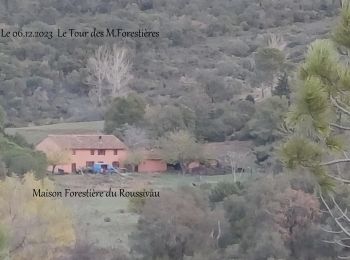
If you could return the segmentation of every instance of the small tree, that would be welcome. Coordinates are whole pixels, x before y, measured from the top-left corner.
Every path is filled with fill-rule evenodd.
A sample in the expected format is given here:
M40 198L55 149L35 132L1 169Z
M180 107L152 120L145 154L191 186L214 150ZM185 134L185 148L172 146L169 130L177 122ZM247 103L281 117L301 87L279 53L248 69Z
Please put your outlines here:
M194 111L188 107L184 106L180 106L168 105L162 106L158 105L153 107L148 106L146 109L145 118L146 123L149 125L150 132L153 136L158 137L163 136L167 132L183 129L194 130L196 124L195 119L196 121L196 116Z
M277 74L279 73L285 62L286 56L284 53L284 49L286 44L282 37L274 35L270 35L267 40L267 46L262 47L258 49L255 55L255 60L257 79L260 83L262 87L263 95L264 98L264 90L265 86L272 88L276 79Z
M284 97L280 98L276 96L274 96L265 100L259 104L255 113L252 117L247 126L248 126L249 135L252 137L257 144L264 144L271 143L278 140L282 135L279 129L283 122L285 115L288 110L288 100Z
M57 165L61 165L68 164L71 162L71 153L69 150L57 149L53 149L55 150L51 150L46 153L47 157L48 165L51 165L52 167L52 174L53 174Z
M112 103L108 109L105 115L105 123L104 128L107 133L111 133L117 128L121 128L124 124L135 125L139 124L143 120L146 106L144 101L141 97L136 94L130 94L126 97L117 97Z
M190 163L194 161L203 159L203 149L201 144L197 143L195 138L192 134L185 130L181 130L177 132L171 132L161 139L160 143L161 151L162 149L161 155L166 162L176 164L174 163L179 163L181 168L182 173L185 174L187 170Z
M127 158L125 162L127 164L131 166L132 168L132 172L135 172L135 168L144 160L144 156L143 156L142 152L136 150L132 150L130 151L129 152Z
M291 93L288 80L288 76L286 72L284 72L279 78L276 87L273 89L272 94L281 97L285 96L288 100L289 103L290 101L290 93Z
M231 168L231 172L233 176L234 182L235 184L237 181L237 171L239 167L239 165L243 165L245 162L249 153L241 153L234 151L228 151L225 157L225 161L229 163Z

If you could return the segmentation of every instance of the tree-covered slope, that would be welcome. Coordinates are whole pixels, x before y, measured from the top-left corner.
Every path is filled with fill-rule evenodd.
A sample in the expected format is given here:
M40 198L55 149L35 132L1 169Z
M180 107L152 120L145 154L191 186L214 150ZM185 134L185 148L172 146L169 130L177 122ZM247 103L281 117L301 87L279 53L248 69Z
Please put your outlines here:
M87 62L99 45L116 43L127 47L131 50L133 65L132 70L133 78L128 85L130 89L143 95L150 104L184 104L197 111L208 113L224 102L232 102L247 94L259 81L259 72L254 61L255 53L259 47L263 46L266 34L270 32L284 36L289 62L294 63L302 59L305 46L316 37L321 37L329 31L323 22L338 12L339 2L327 0L311 1L274 1L216 0L178 1L142 0L136 1L117 0L68 1L56 0L2 0L0 4L0 14L1 28L5 31L52 31L58 28L91 29L121 28L134 31L143 28L160 32L160 38L146 39L126 38L122 39L110 38L37 38L29 39L0 37L0 104L7 110L7 125L26 125L29 121L38 124L62 121L95 120L102 119L101 112L92 105L88 94L92 87L87 84ZM193 105L203 104L207 112Z

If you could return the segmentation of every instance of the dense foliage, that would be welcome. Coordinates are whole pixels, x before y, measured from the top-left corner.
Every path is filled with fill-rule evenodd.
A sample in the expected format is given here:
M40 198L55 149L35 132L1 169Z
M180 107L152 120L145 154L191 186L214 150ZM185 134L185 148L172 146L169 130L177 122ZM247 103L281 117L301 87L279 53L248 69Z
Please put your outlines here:
M7 250L5 260L8 256L12 259L56 259L65 255L61 249L74 245L75 241L75 234L70 213L64 206L61 201L50 198L42 198L31 196L34 189L46 189L53 190L54 186L53 182L47 179L37 180L32 173L27 173L23 180L16 177L8 177L0 182L0 217L1 215L0 226L5 227L5 234ZM4 246L3 232L0 237L0 240ZM0 253L4 249L0 248Z
M43 176L46 172L47 166L47 162L46 157L43 153L35 151L28 147L23 146L22 139L19 137L16 139L12 137L8 138L0 133L0 175L4 175L17 174L22 175L29 171L35 171L37 177ZM15 142L19 140L18 144Z
M141 206L140 217L136 231L132 234L131 239L133 252L141 255L141 259L200 259L204 260L231 259L282 259L291 260L320 259L325 260L336 259L337 249L323 242L332 236L321 230L321 225L328 225L330 219L326 216L322 217L320 211L322 207L314 194L315 186L312 180L299 175L291 178L286 175L276 177L270 176L257 179L239 186L233 183L220 183L209 190L207 187L185 188L175 191L163 191L162 196L156 200L148 198Z

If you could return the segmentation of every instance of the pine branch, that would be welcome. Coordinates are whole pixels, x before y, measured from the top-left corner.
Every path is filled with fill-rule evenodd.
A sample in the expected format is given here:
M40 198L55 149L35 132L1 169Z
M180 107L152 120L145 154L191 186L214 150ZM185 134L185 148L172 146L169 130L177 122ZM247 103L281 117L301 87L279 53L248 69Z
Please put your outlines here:
M330 207L325 200L322 195L322 193L320 193L320 197L324 205L327 209L330 214L335 222L336 222L337 225L343 232L347 237L350 237L350 233L338 219L334 214L331 209Z
M333 179L341 182L345 184L350 184L350 180L345 179L338 177L328 174L327 175L327 176Z
M350 111L349 111L340 105L339 103L335 98L331 97L330 97L332 104L336 107L341 111L347 115L350 116Z
M327 162L322 163L319 165L323 166L327 166L334 165L340 163L346 163L350 162L350 159L348 158L344 158L346 159L340 159Z
M347 245L341 242L343 241L339 240L336 240L332 241L322 240L323 242L331 244L335 244L340 246L344 248L350 248L350 246ZM349 258L347 259L350 259L350 255Z
M350 127L343 126L338 124L332 123L330 125L341 130L348 130L346 131L350 130Z

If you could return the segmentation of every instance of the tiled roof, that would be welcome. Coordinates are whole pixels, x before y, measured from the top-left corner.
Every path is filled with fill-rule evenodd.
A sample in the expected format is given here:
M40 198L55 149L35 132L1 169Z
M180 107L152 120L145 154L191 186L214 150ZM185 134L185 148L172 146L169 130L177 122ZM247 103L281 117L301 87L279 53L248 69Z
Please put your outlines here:
M123 142L113 135L50 135L46 138L49 139L62 148L69 149L127 149L126 145Z

